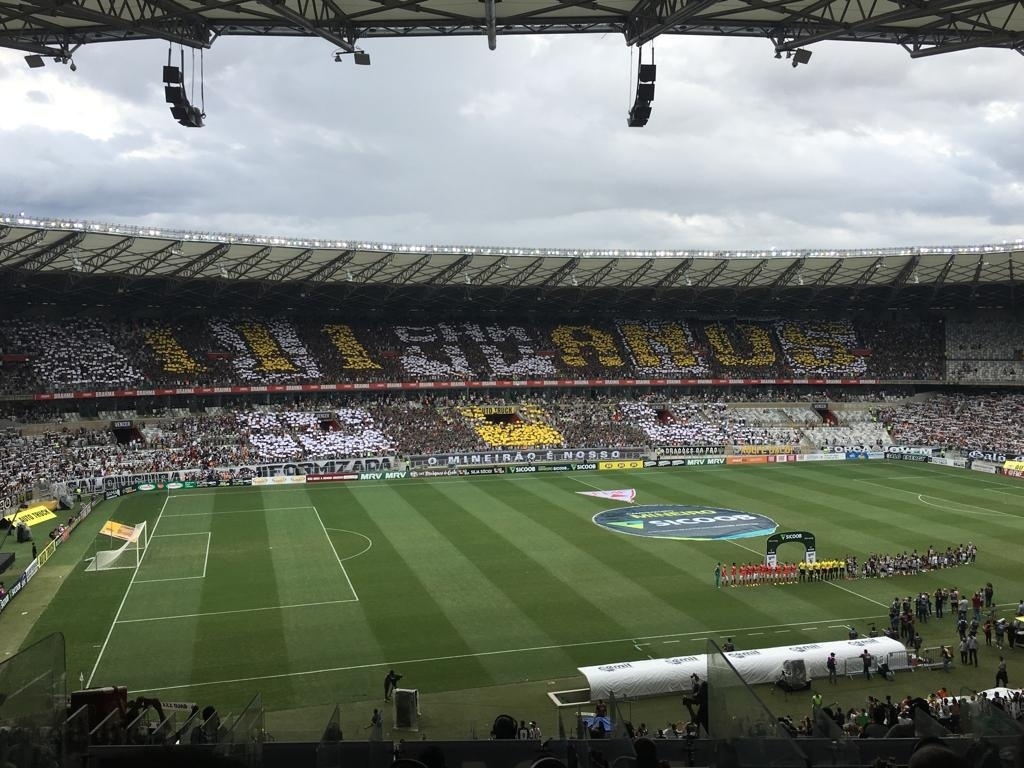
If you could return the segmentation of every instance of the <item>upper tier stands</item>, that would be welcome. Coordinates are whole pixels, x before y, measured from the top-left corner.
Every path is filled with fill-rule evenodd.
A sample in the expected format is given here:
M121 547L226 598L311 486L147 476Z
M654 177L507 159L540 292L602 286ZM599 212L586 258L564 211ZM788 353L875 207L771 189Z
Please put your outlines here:
M991 326L955 325L946 333L941 320L889 323L842 320L707 321L687 320L658 321L619 319L590 323L522 326L506 322L375 326L275 317L233 317L170 322L101 320L87 317L59 321L17 318L0 321L0 345L5 357L0 373L0 393L33 393L161 387L314 383L580 378L798 378L934 380L943 377L949 340L985 335ZM999 355L1008 354L1011 325L1000 326ZM1001 359L1005 371L1014 366Z
M1024 335L1021 323L999 317L979 319L970 323L953 323L948 326L946 337L947 378L952 381L961 382L993 381L1024 383Z

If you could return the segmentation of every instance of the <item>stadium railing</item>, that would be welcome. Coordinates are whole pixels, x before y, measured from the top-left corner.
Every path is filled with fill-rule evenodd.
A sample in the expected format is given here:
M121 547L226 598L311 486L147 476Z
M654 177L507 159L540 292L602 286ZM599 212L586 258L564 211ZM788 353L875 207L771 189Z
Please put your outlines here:
M43 765L60 765L64 760L63 724L66 716L66 678L65 643L63 635L56 633L46 637L18 653L0 664L0 742L0 763L13 765L17 768L32 768Z
M256 694L246 707L218 737L216 752L242 764L253 767L260 765L262 754L262 747L266 737L265 722L265 712L260 694Z

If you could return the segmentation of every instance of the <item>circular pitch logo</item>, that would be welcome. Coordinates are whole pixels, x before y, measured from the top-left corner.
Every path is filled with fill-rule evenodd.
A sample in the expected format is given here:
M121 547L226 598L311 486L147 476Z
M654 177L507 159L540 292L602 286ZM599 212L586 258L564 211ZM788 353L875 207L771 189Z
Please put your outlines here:
M725 540L770 535L778 527L775 521L763 515L723 508L694 505L641 505L607 510L599 513L593 517L593 523L613 531L633 535L661 538L691 540Z

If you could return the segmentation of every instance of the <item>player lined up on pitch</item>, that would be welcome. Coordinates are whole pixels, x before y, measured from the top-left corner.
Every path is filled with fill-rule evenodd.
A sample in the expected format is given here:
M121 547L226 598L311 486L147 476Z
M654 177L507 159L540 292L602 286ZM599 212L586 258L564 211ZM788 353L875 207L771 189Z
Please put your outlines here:
M731 567L718 564L715 570L715 579L716 587L756 586L762 584L776 585L809 581L827 581L845 578L845 562L840 560L824 560L813 562L767 564L763 563L733 563Z

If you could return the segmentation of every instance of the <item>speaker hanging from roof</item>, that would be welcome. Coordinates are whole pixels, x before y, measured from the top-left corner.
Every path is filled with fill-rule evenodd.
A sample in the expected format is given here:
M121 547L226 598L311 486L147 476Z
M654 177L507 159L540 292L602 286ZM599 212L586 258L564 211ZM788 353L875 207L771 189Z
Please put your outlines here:
M656 68L654 61L654 52L652 46L651 53L651 63L645 65L642 61L642 46L638 51L638 73L633 106L629 111L627 121L628 127L645 127L652 113L651 104L654 100L655 90Z

